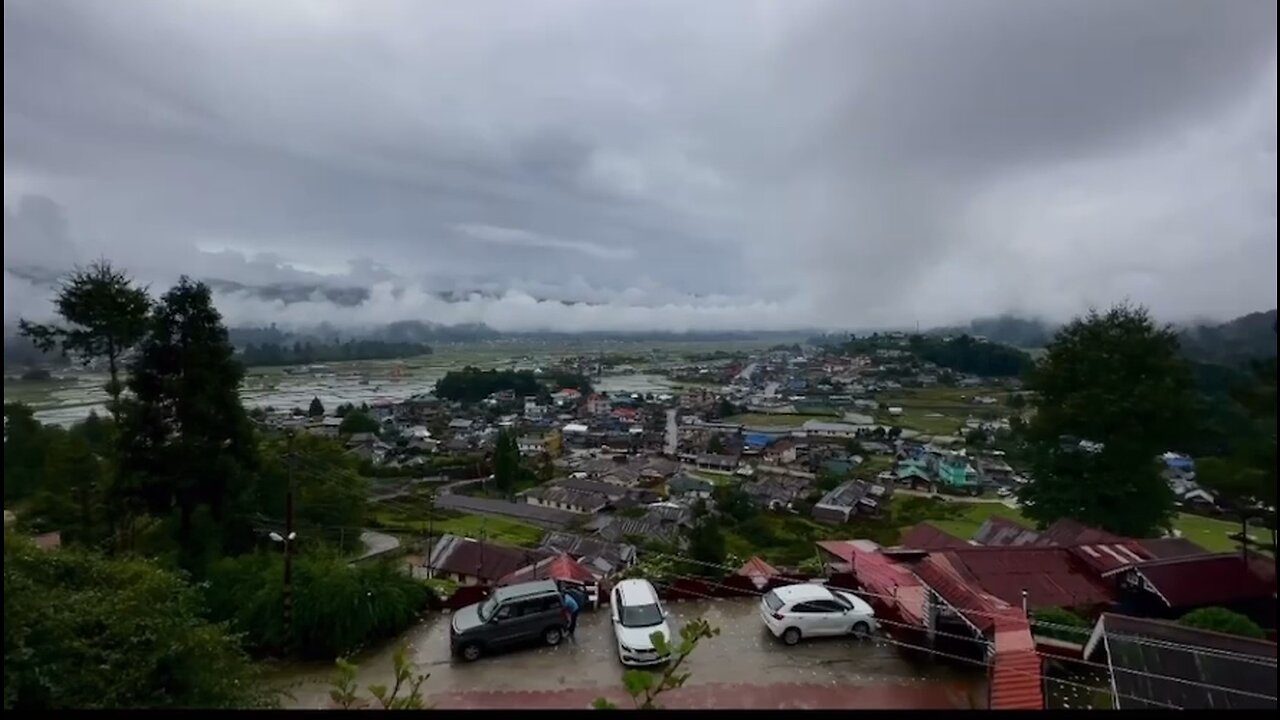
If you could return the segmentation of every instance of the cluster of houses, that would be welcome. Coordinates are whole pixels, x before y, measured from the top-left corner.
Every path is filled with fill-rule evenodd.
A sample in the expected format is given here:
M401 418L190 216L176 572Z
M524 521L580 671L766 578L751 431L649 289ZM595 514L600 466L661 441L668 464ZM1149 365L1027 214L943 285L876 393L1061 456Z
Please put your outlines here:
M1040 650L1102 664L1110 671L1113 691L1122 685L1128 691L1114 699L1118 707L1257 707L1258 698L1269 698L1275 708L1275 644L1188 628L1173 622L1192 610L1219 606L1245 615L1266 629L1276 627L1276 579L1274 558L1250 552L1211 553L1182 538L1130 539L1064 519L1039 532L999 516L990 518L969 538L956 537L930 523L908 529L896 547L882 547L868 540L832 541L818 543L829 573L866 595L882 617L918 630L932 645L953 636L977 640L978 655L992 666L991 707L1043 707L1042 686L1017 680L1019 673L1036 678L1042 673ZM1270 673L1249 672L1217 679L1223 686L1247 688L1244 692L1211 698L1186 684L1205 677L1215 656L1243 648L1270 666ZM1063 639L1063 627L1036 620L1037 614L1050 608L1067 609L1095 623ZM1134 643L1134 635L1152 638L1150 646L1137 653L1134 646L1118 651L1116 643ZM1166 682L1137 681L1139 674L1161 666Z

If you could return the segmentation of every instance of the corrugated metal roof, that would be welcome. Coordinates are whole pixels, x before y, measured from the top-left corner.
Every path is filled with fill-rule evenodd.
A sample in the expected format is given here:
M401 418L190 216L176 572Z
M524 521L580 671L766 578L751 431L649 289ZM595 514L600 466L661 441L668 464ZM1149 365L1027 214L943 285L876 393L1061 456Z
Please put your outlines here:
M779 571L758 556L751 556L736 572L737 575L750 577L754 576L763 577L773 577L778 575Z
M1140 573L1169 605L1174 608L1221 604L1275 596L1274 576L1266 577L1235 553L1221 553L1150 561L1132 566L1133 571Z
M568 580L583 583L595 583L598 579L596 574L566 554L560 554L521 568L505 576L499 582L500 586L523 582L542 579Z
M1095 573L1075 561L1068 549L1029 546L1011 547L991 547L969 546L948 549L940 552L961 577L987 593L1015 606L1021 606L1023 590L1027 592L1027 605L1033 609L1049 607L1078 607L1111 603L1115 596L1108 584L1100 580Z
M914 525L904 533L898 545L902 547L923 550L932 550L959 547L970 547L969 543L963 539L950 534L927 522Z
M1043 709L1043 692L1041 674L1042 668L1039 656L1033 648L1006 652L997 651L992 660L990 674L990 692L989 709L996 710L1031 709Z
M1094 635L1105 638L1105 642L1091 642L1089 649L1094 655L1101 646L1106 648L1113 681L1120 697L1116 699L1121 709L1178 707L1188 709L1275 709L1277 692L1276 643L1190 628L1171 622L1107 614L1101 617ZM1144 643L1143 638L1157 642Z

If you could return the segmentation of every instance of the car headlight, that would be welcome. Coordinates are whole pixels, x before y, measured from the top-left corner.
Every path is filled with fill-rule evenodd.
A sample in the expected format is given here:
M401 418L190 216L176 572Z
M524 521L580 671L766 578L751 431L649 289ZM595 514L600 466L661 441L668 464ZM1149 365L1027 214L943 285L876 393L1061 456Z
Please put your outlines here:
M620 644L620 646L623 651L629 653L634 652L633 649L624 644Z

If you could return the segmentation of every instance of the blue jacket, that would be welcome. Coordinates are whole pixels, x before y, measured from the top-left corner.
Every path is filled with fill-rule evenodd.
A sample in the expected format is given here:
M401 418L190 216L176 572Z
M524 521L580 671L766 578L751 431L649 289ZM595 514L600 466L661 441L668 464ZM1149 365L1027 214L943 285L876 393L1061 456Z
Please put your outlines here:
M563 597L564 605L568 612L572 615L578 614L581 608L577 600L572 593L566 592Z

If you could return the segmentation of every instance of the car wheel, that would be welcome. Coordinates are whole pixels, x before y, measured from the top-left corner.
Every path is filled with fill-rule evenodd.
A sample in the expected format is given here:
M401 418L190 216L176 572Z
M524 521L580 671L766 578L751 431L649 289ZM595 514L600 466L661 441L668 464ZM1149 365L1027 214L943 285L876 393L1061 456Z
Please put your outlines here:
M786 629L782 635L782 639L785 644L789 646L794 646L801 640L801 632L796 628L792 627L787 629Z
M557 646L561 641L563 636L562 629L555 627L545 629L543 636L545 644L549 646Z
M472 662L480 658L482 653L481 647L478 644L473 643L463 646L460 654L465 661Z
M869 637L871 633L870 626L864 622L858 622L853 625L851 632L854 636L860 639L864 639Z

